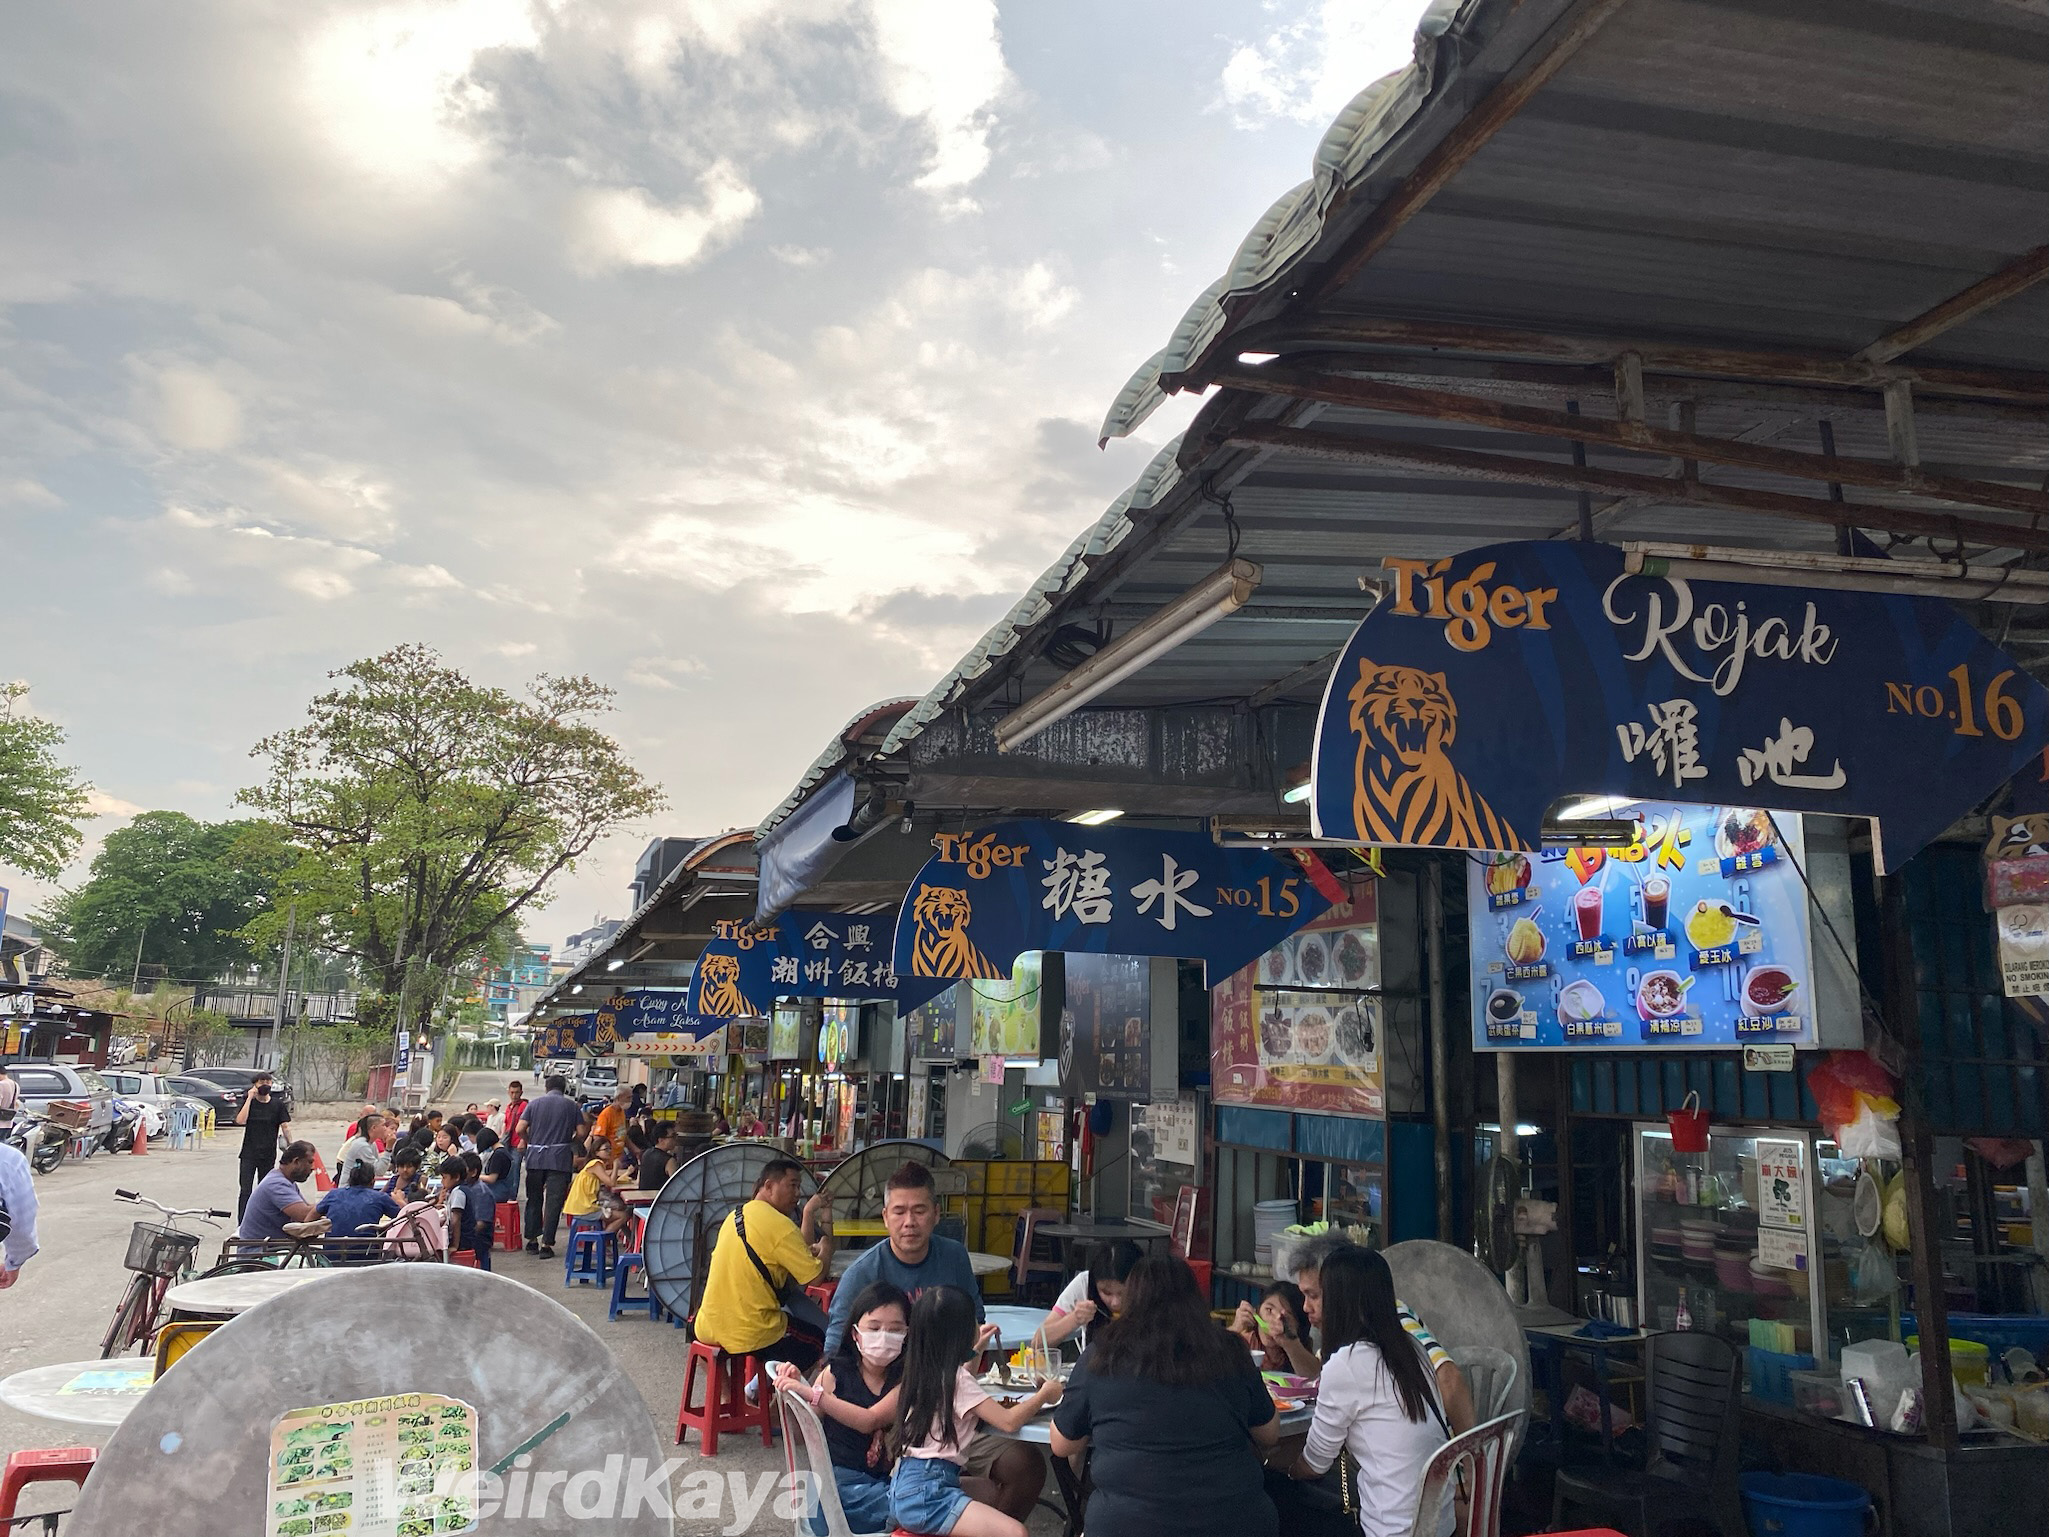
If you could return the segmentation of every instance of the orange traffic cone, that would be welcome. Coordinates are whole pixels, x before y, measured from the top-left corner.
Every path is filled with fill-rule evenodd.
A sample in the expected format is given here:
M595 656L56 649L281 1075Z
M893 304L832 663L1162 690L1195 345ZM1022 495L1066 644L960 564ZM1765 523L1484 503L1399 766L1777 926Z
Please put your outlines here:
M326 1192L335 1189L334 1183L316 1149L314 1161L313 1176L317 1192Z
M135 1156L144 1156L147 1152L147 1135L145 1118L138 1116L133 1143L131 1149L131 1154Z

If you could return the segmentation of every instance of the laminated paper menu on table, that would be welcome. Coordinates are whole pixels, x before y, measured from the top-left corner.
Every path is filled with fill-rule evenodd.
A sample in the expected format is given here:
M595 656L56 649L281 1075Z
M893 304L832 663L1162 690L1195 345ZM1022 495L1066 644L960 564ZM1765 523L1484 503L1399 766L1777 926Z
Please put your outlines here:
M477 1415L472 1405L436 1394L398 1395L290 1410L272 1426L265 1537L436 1537L476 1528L475 1486Z

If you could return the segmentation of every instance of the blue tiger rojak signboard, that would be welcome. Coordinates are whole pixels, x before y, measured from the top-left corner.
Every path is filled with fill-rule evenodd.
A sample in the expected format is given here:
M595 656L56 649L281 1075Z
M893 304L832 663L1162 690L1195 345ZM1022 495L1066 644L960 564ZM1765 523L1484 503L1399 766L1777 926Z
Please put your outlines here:
M896 918L888 912L868 915L791 910L766 927L722 920L696 963L689 992L688 1012L708 1020L767 1016L776 997L813 997L860 1001L893 1001L905 1012L933 997L940 988L901 976L890 962L890 947Z
M1491 545L1438 561L1386 559L1393 589L1356 628L1328 682L1317 729L1310 802L1316 835L1374 845L1525 851L1537 849L1545 810L1563 797L1605 795L1872 817L1879 823L1880 868L1896 868L2042 752L2049 735L2049 694L1942 599L1629 575L1621 549L1590 542L1538 541Z
M1330 907L1297 864L1263 850L1222 849L1207 834L1031 820L1000 823L972 832L937 834L936 853L920 873L898 917L894 950L894 968L904 979L1009 979L1016 956L1028 950L1202 959L1213 977L1229 976Z

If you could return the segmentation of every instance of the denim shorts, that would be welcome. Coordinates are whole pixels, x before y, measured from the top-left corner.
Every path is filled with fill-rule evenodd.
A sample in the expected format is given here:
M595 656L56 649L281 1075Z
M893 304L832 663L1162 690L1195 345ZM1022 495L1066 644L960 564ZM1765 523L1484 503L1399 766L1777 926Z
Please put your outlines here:
M857 1534L887 1533L892 1525L890 1485L887 1479L865 1470L835 1466L832 1471L836 1489L850 1531ZM809 1528L818 1537L825 1537L827 1526L823 1508L814 1508Z
M947 1537L972 1501L960 1488L960 1466L944 1459L905 1456L899 1462L891 1484L891 1514L897 1526L923 1537Z

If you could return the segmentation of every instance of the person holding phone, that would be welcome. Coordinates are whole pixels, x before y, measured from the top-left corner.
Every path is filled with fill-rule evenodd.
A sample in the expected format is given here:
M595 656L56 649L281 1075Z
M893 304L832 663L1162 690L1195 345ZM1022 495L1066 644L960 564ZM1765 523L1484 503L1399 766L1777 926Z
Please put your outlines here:
M283 1094L276 1092L272 1075L260 1072L251 1084L233 1122L244 1128L239 1161L239 1190L236 1210L238 1219L245 1213L253 1187L277 1166L279 1146L291 1143L290 1105Z

